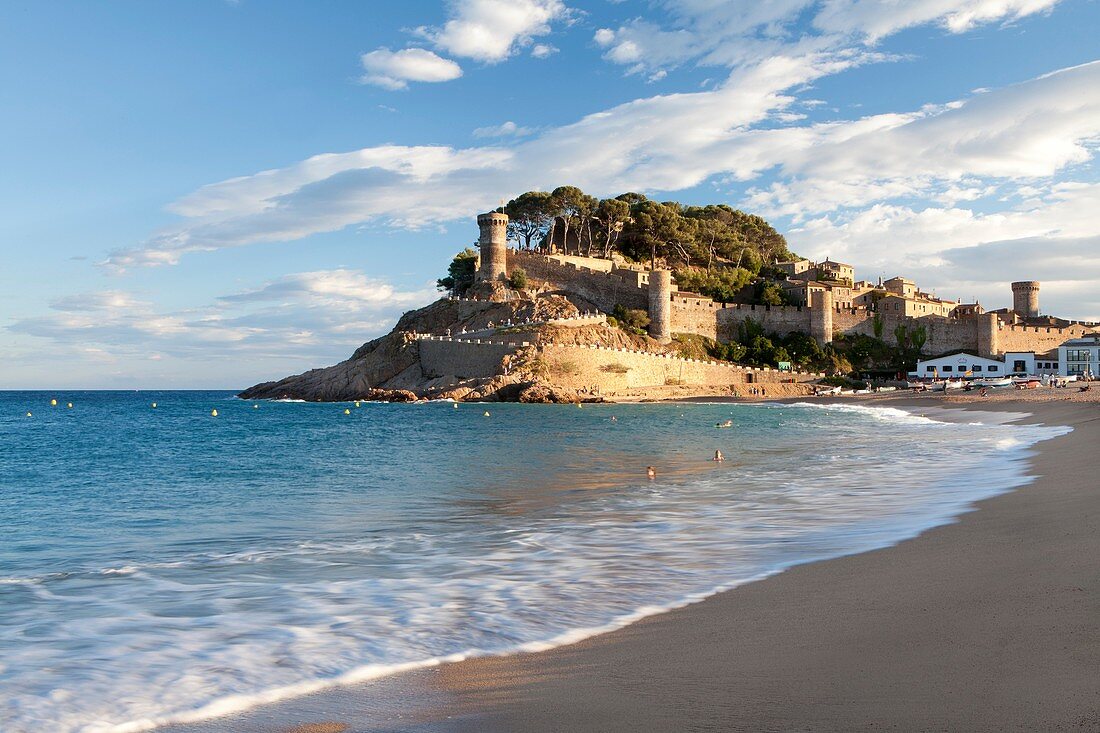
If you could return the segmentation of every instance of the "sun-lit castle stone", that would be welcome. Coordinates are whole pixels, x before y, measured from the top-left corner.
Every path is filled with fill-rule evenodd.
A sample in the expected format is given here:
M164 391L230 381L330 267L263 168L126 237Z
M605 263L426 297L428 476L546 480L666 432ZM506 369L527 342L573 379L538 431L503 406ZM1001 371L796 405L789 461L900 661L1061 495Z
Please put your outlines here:
M480 264L477 275L477 281L499 282L507 277L507 227L509 218L506 214L494 211L478 215L477 221L480 231L478 246L480 250Z
M1011 284L1013 295L1013 308L1018 315L1027 318L1039 317L1039 295L1040 283L1036 281L1018 281Z
M648 294L649 314L650 322L648 331L651 337L663 343L668 343L672 341L671 332L671 313L672 273L668 270L654 270L649 273Z

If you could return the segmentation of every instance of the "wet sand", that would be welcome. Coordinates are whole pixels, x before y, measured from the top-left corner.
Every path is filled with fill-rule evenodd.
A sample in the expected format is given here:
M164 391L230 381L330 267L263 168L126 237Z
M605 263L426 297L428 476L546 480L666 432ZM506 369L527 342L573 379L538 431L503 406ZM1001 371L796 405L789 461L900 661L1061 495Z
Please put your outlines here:
M1027 411L1039 422L1074 426L1073 433L1041 444L1033 462L1034 484L980 503L978 511L892 548L796 567L776 576L575 645L537 654L469 661L442 667L423 678L450 693L449 719L418 729L448 731L907 731L1100 730L1100 474L1096 470L1100 439L1100 403L984 401L979 409ZM930 402L893 398L890 404L921 407Z
M1072 433L1040 444L1032 460L1033 484L981 503L957 521L890 548L801 566L586 641L544 652L452 663L266 709L243 720L211 721L202 730L286 731L301 723L344 724L348 731L494 732L585 731L1100 731L1100 473L1095 469L1100 448L1100 403L1059 400L1021 401L1005 396L970 405L969 409L1033 413L1026 421L1073 426ZM956 399L880 396L873 403L957 413Z

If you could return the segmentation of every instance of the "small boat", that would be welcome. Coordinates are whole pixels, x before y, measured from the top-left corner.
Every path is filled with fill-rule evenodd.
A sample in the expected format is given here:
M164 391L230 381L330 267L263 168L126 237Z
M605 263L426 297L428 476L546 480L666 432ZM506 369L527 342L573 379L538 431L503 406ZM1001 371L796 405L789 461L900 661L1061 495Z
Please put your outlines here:
M957 380L950 379L946 380L934 381L929 387L931 391L945 391L959 389L965 387L967 383L963 380Z
M1010 387L1014 385L1014 380L1010 377L1004 377L994 378L983 378L974 380L972 384L976 388L991 388Z
M1041 384L1039 377L1033 376L1021 377L1013 378L1013 383L1017 389L1037 389Z

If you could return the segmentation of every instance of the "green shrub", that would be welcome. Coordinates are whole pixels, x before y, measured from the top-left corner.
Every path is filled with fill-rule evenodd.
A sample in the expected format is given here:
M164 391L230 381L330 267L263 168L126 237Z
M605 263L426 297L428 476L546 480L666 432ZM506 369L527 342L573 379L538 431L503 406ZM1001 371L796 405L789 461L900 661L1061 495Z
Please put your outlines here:
M612 312L612 316L608 318L608 323L629 333L640 335L645 335L650 321L648 314L645 310L637 309L627 309L620 304L616 304Z
M509 283L511 287L517 290L522 290L528 287L528 276L525 270L520 267L514 267L509 278Z

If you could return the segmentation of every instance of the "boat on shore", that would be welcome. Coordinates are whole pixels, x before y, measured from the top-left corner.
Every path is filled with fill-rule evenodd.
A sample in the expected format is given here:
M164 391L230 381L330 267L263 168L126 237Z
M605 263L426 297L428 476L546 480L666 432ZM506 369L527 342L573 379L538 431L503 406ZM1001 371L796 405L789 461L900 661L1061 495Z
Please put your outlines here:
M1014 378L1007 377L987 378L980 378L975 380L971 383L974 388L997 388L1010 387L1014 385Z

